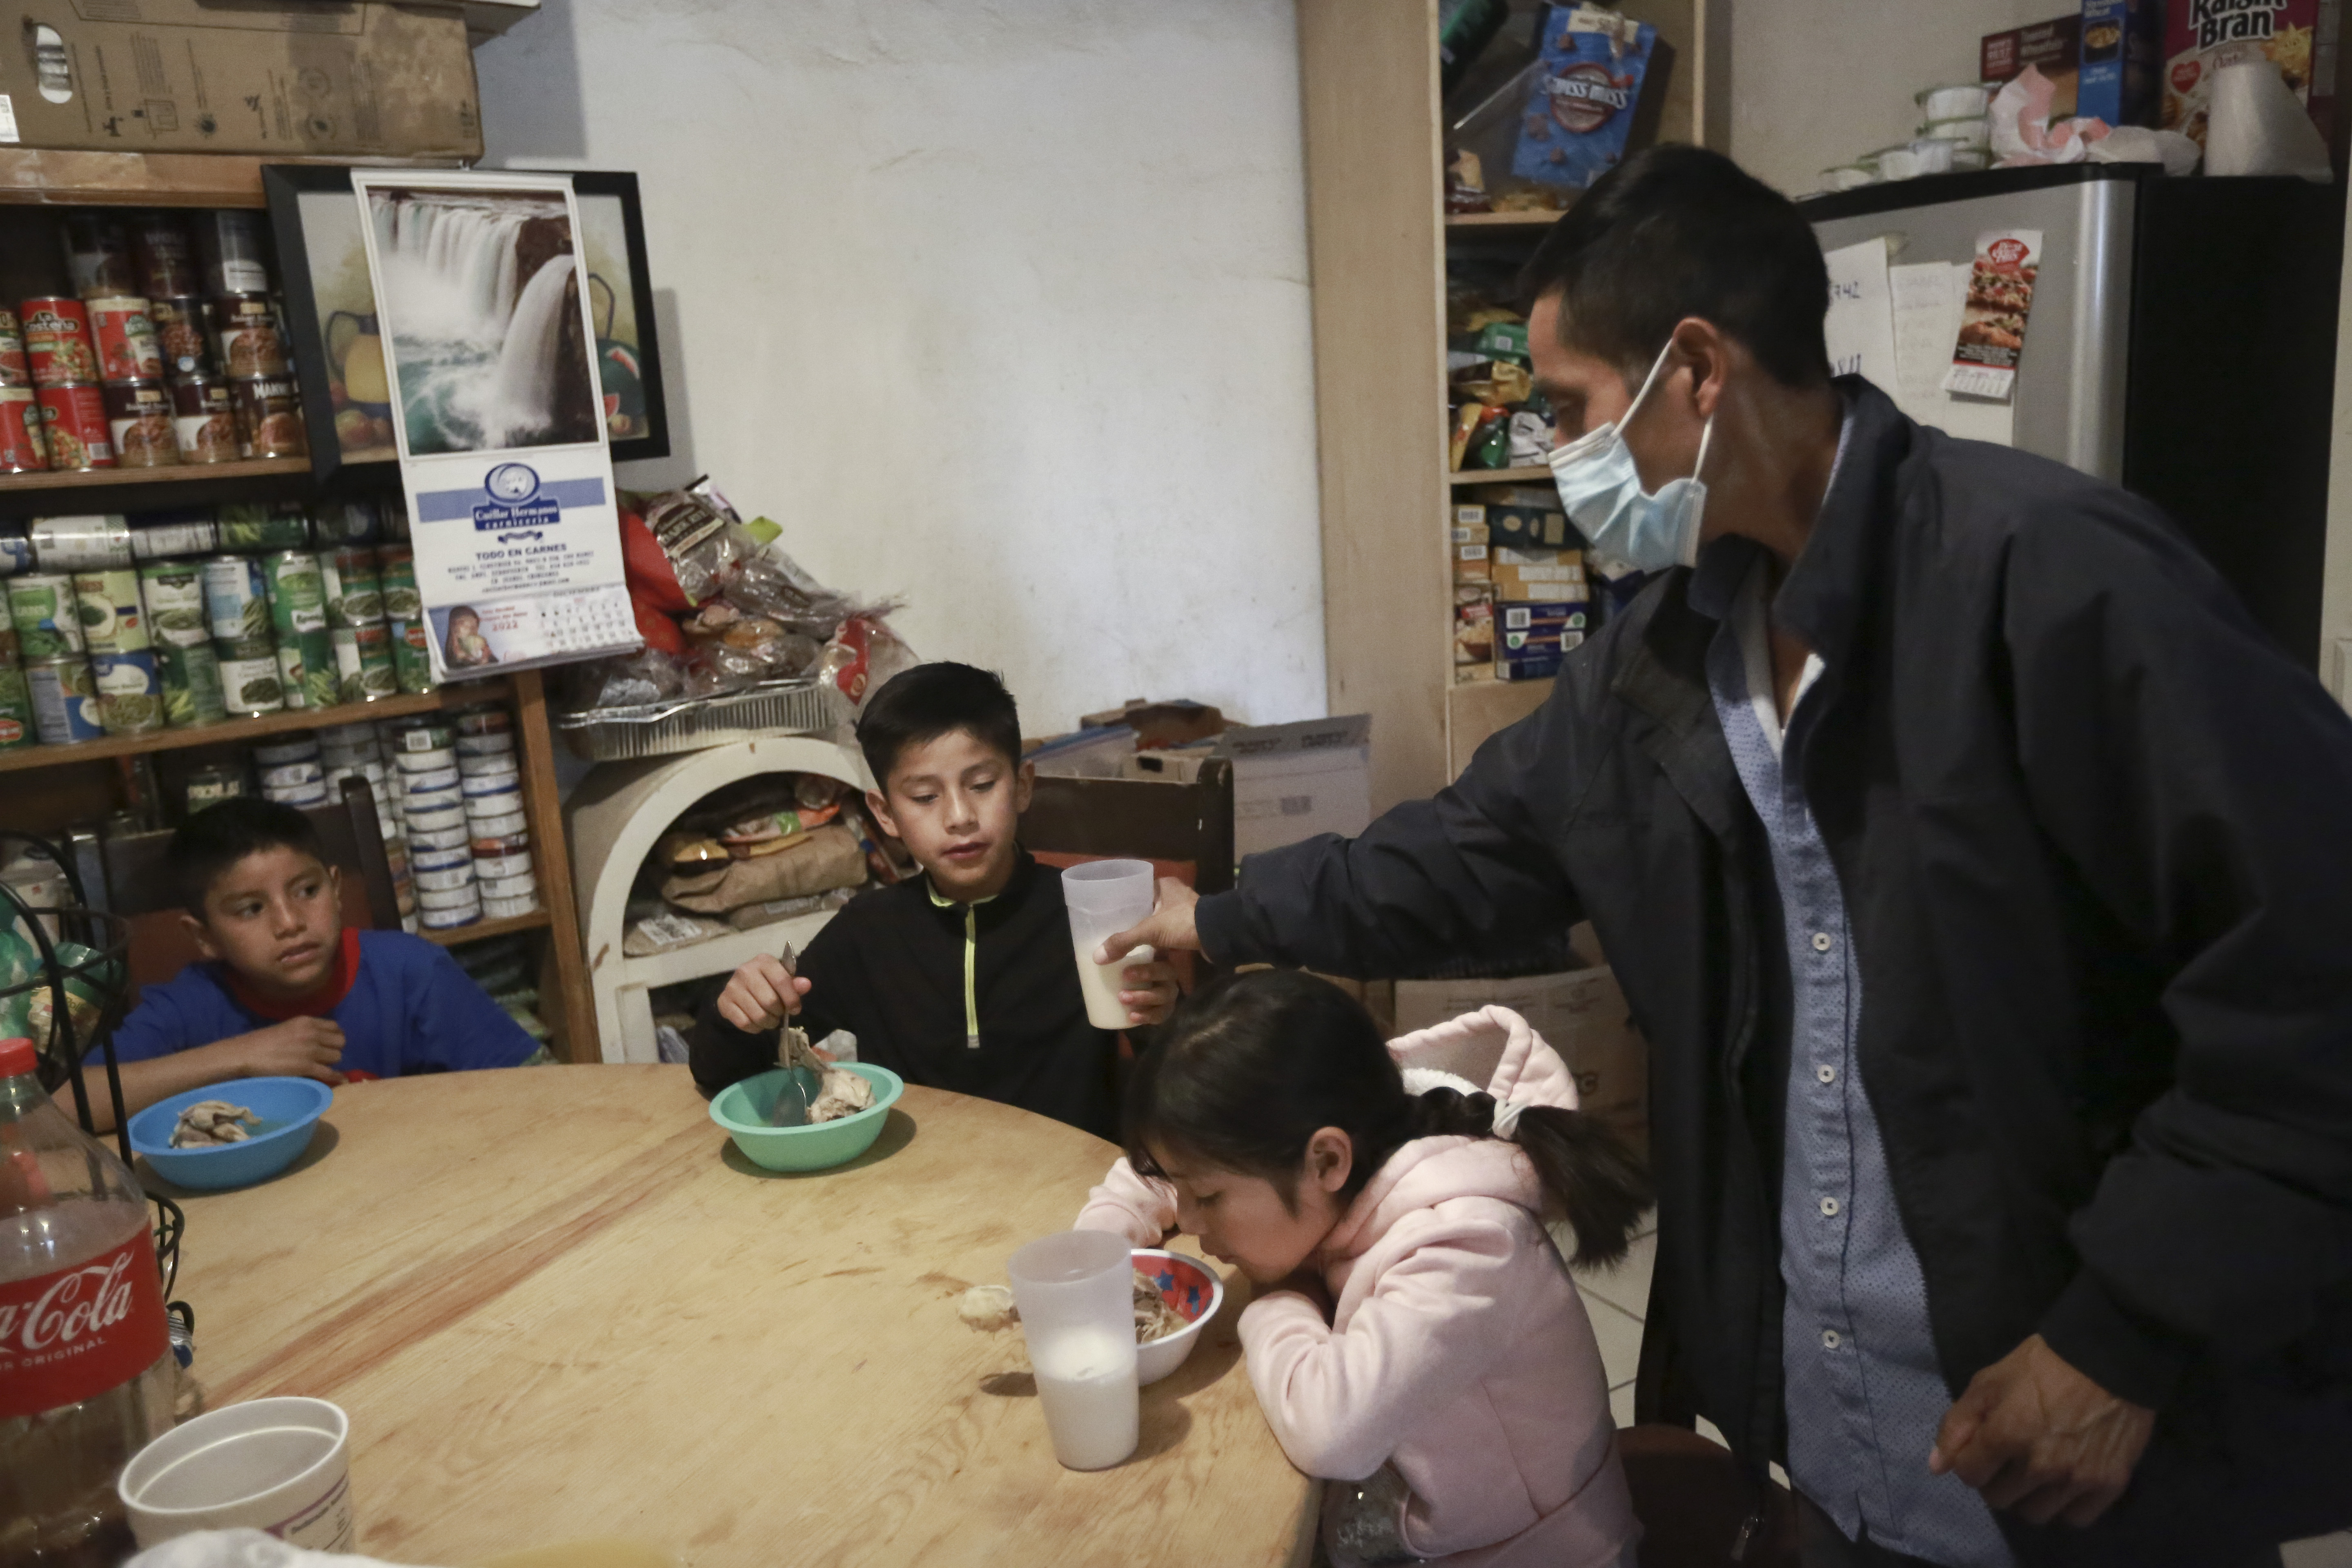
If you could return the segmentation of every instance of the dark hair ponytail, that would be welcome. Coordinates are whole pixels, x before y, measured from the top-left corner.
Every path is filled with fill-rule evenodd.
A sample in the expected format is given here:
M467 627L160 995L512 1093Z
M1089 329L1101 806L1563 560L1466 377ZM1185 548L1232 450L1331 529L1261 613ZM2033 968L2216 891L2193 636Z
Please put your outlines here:
M1150 1146L1197 1156L1221 1168L1264 1177L1295 1203L1295 1179L1315 1131L1330 1125L1348 1132L1356 1154L1340 1198L1351 1198L1398 1148L1415 1138L1441 1135L1491 1136L1497 1105L1490 1095L1443 1089L1411 1096L1378 1028L1358 1003L1327 981L1294 971L1261 971L1219 980L1187 1000L1137 1066L1126 1107L1125 1141L1129 1159L1139 1173L1160 1173ZM1605 1264L1622 1258L1651 1195L1645 1173L1619 1140L1590 1117L1553 1107L1522 1107L1515 1134L1550 1197L1576 1231L1579 1259Z
M1654 1200L1647 1173L1621 1139L1592 1117L1559 1107L1522 1105L1512 1139L1530 1159L1548 1194L1575 1232L1578 1262L1607 1266L1625 1258L1642 1216ZM1466 1095L1443 1086L1418 1096L1414 1136L1458 1135L1491 1136L1499 1105L1484 1091Z

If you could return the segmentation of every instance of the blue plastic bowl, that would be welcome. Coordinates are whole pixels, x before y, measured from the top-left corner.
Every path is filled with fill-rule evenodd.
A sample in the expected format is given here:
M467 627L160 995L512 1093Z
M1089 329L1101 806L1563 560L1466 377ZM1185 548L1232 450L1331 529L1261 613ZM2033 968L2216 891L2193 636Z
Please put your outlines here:
M272 1177L297 1161L310 1144L318 1121L333 1099L331 1086L305 1078L274 1077L239 1079L174 1095L132 1116L128 1129L132 1148L160 1176L185 1189L224 1189L248 1185ZM247 1108L260 1119L261 1127L246 1141L225 1145L176 1149L169 1143L182 1110L206 1100L219 1100Z
M865 1078L874 1087L875 1105L844 1119L798 1127L768 1126L784 1072L781 1068L747 1079L722 1090L709 1105L711 1120L729 1132L739 1149L751 1162L771 1171L797 1172L822 1170L847 1163L864 1153L880 1135L889 1110L903 1092L903 1080L890 1069L867 1064L844 1063L844 1067Z

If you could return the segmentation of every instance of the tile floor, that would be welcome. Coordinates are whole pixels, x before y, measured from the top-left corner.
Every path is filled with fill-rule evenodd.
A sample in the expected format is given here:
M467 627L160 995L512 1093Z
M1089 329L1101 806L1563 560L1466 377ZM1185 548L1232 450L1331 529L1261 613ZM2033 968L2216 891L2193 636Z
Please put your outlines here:
M1620 1426L1633 1424L1633 1399L1643 1328L1654 1259L1655 1234L1654 1218L1634 1244L1627 1258L1613 1270L1577 1268L1575 1273L1600 1348L1610 1387L1612 1409ZM2352 1568L2352 1531L2310 1541L2290 1543L2283 1549L2285 1568ZM1719 1436L1702 1419L1701 1433L1720 1441Z

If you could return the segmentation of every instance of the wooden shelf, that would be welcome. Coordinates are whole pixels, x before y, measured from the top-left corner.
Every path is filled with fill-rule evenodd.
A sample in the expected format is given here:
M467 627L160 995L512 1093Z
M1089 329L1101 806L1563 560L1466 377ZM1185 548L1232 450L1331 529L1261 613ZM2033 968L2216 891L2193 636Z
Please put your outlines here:
M265 165L288 163L444 168L461 167L458 160L337 159L209 153L69 151L0 147L0 205L165 206L263 208L266 205L260 171Z
M11 517L156 510L223 500L288 500L310 494L314 485L310 458L306 457L237 460L224 463L177 465L149 468L81 470L0 477L0 516Z
M490 679L453 684L428 694L389 697L365 703L288 710L208 725L101 739L68 745L41 744L0 753L0 773L176 750L255 742L277 733L387 719L482 701L512 700L508 682Z
M1498 469L1458 470L1450 474L1449 482L1454 487L1502 483L1549 483L1554 477L1549 466L1536 465Z
M1448 229L1538 232L1549 228L1564 215L1564 211L1542 210L1444 215L1444 223Z
M437 944L446 947L530 931L543 929L551 924L552 917L542 902L542 907L524 915L492 921L485 921L449 929L435 929L420 926L417 934Z

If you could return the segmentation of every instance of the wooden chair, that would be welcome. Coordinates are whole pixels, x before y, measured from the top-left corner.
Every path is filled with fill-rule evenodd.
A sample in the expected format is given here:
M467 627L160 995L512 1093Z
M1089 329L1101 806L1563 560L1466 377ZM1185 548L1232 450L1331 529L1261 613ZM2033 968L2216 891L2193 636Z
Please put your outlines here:
M1221 758L1165 758L1146 752L1139 764L1167 766L1170 775L1157 778L1101 778L1040 775L1020 828L1022 841L1040 861L1062 868L1094 859L1122 858L1151 859L1159 875L1177 877L1204 894L1227 890L1234 884L1234 783L1231 761Z
M131 980L138 985L165 982L199 955L179 917L184 911L163 867L172 833L163 831L110 837L103 845L106 881L104 906L129 921ZM319 834L326 862L342 872L341 889L344 923L366 929L398 929L400 917L372 788L363 777L344 779L341 801L305 811Z
M1742 1529L1759 1500L1740 1464L1727 1449L1685 1426L1653 1422L1621 1430L1618 1439L1636 1515L1645 1532L1638 1555L1644 1568L1799 1568L1794 1502L1788 1490L1776 1482L1765 1482L1762 1527L1747 1543L1740 1558L1732 1555Z

